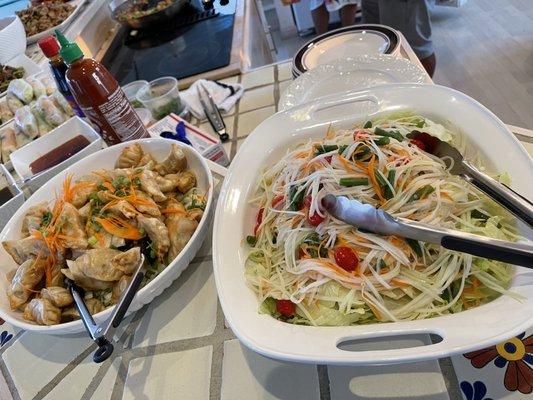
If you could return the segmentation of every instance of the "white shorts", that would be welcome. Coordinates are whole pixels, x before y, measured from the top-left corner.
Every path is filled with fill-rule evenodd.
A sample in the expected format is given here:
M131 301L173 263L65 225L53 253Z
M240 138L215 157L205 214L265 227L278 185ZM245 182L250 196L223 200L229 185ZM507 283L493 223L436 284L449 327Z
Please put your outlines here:
M355 5L359 2L356 0L310 0L310 7L311 11L316 9L322 5L324 3L328 12L332 12L340 10L343 6L351 4Z

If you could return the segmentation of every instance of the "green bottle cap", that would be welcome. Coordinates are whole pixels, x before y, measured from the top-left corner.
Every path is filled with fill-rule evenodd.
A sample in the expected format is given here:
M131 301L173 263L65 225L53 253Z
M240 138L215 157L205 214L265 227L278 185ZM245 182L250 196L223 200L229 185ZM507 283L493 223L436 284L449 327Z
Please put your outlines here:
M76 43L70 42L68 40L59 30L55 30L55 35L59 42L61 46L60 54L66 64L70 64L74 61L84 56L84 54Z

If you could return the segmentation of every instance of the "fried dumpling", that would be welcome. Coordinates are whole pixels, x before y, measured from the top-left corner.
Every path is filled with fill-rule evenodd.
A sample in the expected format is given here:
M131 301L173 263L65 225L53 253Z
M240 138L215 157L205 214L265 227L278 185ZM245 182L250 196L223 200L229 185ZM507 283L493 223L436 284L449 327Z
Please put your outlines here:
M101 301L95 298L84 299L85 304L90 314L94 315L104 310L105 308ZM61 319L65 321L71 321L80 318L79 312L75 306L72 306L64 309L61 315Z
M45 273L44 264L44 260L40 258L36 259L29 259L19 266L16 271L7 290L7 295L9 299L11 309L17 309L27 302L32 293L32 291L37 284L41 281Z
M120 299L123 293L127 288L130 282L131 282L132 276L125 275L120 278L120 280L113 286L112 293L112 299L114 303L117 303Z
M138 215L137 220L140 227L144 229L152 242L152 247L156 254L156 258L161 260L166 254L170 246L169 233L168 229L163 222L156 218L149 218L142 215Z
M121 270L116 267L117 265L114 261L115 256L122 254L119 250L105 248L89 250L75 260L67 260L68 270L72 276L73 280L85 289L91 290L90 287L94 287L92 290L102 289L110 287L107 283L109 282L118 281L123 274ZM104 285L92 281L104 282ZM64 269L63 273L68 276Z
M141 213L156 217L161 215L161 212L158 206L151 197L147 195L143 192L139 190L135 190L135 194L138 199L141 199L141 201L135 203L135 208Z
M108 289L112 287L114 282L112 281L103 281L86 276L83 272L75 267L70 267L66 269L64 268L60 270L66 277L76 282L76 284L86 290L103 290Z
M187 160L185 155L181 148L175 144L172 144L170 153L168 157L164 161L160 163L155 166L155 170L161 175L166 175L179 172L183 170L187 167Z
M120 270L125 274L129 275L135 272L138 266L140 258L140 247L134 247L113 257L111 264L116 268Z
M80 208L86 204L89 200L90 194L95 191L98 185L102 183L103 179L99 176L95 174L89 174L82 177L76 181L75 186L76 190L72 190L72 203L76 208Z
M56 286L50 286L41 290L41 295L43 299L47 299L51 301L54 306L61 308L68 306L74 302L73 298L69 290L65 288Z
M187 213L188 218L189 218L198 222L199 223L204 213L204 212L202 209L198 208L193 208L195 209L188 210Z
M139 163L144 154L141 146L137 143L124 147L115 164L115 168L125 168L136 167Z
M170 237L170 247L168 253L168 260L170 261L174 259L186 245L194 233L198 225L198 221L188 218L185 214L175 212L167 214L167 217L165 221ZM175 200L175 203L170 206L180 210L180 206L184 209L183 205Z
M63 243L66 248L77 249L85 249L88 245L87 238L83 223L78 211L72 204L65 202L59 217L61 229L61 233L64 235Z
M135 218L138 213L138 212L131 204L124 200L119 200L119 201L111 206L106 208L108 210L115 213L122 215L128 219L132 219Z
M141 185L141 189L153 198L157 202L162 202L167 198L160 189L157 183L156 178L157 174L152 171L144 169L139 176Z
M138 164L137 167L143 167L144 169L153 170L155 167L157 163L156 161L150 153L147 153L143 155Z
M40 257L46 257L50 254L48 248L43 240L30 236L23 239L1 242L4 248L12 257L15 262L19 265L31 258Z
M32 232L39 229L43 220L43 216L49 212L49 210L46 202L43 202L29 208L26 214L23 219L21 231L22 235L25 237L29 236Z
M47 277L46 286L49 287L64 287L65 285L65 281L64 283L65 278L61 271L62 267L61 263L57 262L57 263L53 265L50 269L50 275L48 279Z
M61 317L61 309L55 306L50 300L43 298L34 298L26 305L23 316L27 320L35 322L41 325L52 325L60 323Z

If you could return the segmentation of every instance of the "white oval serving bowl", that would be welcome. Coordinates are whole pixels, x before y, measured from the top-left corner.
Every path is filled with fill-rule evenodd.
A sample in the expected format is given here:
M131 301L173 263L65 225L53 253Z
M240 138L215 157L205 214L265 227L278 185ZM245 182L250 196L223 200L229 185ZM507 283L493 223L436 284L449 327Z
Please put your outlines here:
M195 232L185 247L175 259L157 276L146 285L138 291L128 310L128 314L139 309L159 295L178 277L193 259L203 243L206 233L208 229L213 200L213 183L211 171L203 157L191 147L172 140L157 138L152 138L118 144L93 154L77 162L51 179L31 196L14 215L0 234L0 241L16 239L20 238L20 231L23 218L28 208L43 201L54 201L54 191L60 192L63 181L68 174L73 174L75 178L97 169L106 168L114 168L115 162L123 148L135 142L139 142L145 151L152 153L157 160L162 160L169 154L172 144L176 144L186 153L188 168L195 172L198 189L206 194L207 202L204 214ZM17 266L8 253L0 245L0 269L2 273L0 279L0 317L9 323L22 329L51 334L65 334L85 331L81 320L49 326L33 324L23 319L21 311L12 311L9 306L6 290L9 284L6 278L6 273ZM105 310L92 316L98 324L110 316L114 307L110 307Z
M389 364L439 358L487 347L520 333L533 326L533 270L517 267L511 289L525 297L521 302L506 296L479 307L459 313L425 320L335 327L298 326L279 321L270 316L258 313L259 304L255 294L246 284L243 272L246 256L250 250L243 239L250 234L257 209L250 201L263 168L276 162L298 143L305 142L311 138L323 138L330 124L337 128L348 128L378 114L411 110L446 125L465 139L488 159L496 170L508 172L513 181L512 187L528 198L533 198L533 161L518 141L498 118L478 102L455 90L435 85L394 84L375 87L367 90L326 97L274 115L261 123L243 143L229 169L218 200L213 233L213 255L215 280L222 308L229 326L235 334L246 346L268 357L289 361L344 365ZM365 351L349 351L338 348L340 342L398 336L411 334L436 334L442 337L442 342L421 347Z

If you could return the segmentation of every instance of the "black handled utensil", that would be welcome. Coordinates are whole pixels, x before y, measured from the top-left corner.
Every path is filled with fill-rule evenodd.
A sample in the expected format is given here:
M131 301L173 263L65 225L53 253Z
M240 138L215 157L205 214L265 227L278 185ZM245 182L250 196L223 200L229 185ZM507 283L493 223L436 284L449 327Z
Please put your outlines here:
M96 324L84 301L84 290L73 281L67 278L67 285L74 299L75 304L86 329L90 336L98 346L93 356L94 363L100 363L106 360L113 353L114 347L112 343L114 332L123 319L135 295L141 284L148 267L145 262L145 257L141 255L138 267L125 291L124 291L111 316L103 326Z
M221 114L212 97L209 93L200 83L197 87L200 102L209 121L212 127L219 136L221 141L225 142L229 140L229 136L226 130L225 124Z
M529 244L509 242L449 229L435 227L402 218L396 218L384 211L367 204L363 204L355 200L350 200L343 196L336 196L329 194L323 199L322 204L331 215L344 222L370 232L386 235L393 235L440 245L444 248L525 267L533 269L533 245Z
M458 150L449 144L435 137L423 132L416 131L412 131L407 137L421 141L424 145L426 151L440 158L449 157L453 162L450 169L452 174L461 176L470 183L474 185L531 227L533 227L533 204L528 200L508 187L485 174L480 171L470 163L464 159Z

